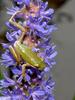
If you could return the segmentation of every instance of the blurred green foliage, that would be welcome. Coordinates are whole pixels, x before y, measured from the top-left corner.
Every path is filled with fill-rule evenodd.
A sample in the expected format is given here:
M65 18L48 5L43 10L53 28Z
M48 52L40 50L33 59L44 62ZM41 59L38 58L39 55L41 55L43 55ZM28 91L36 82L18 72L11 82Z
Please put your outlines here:
M0 12L2 10L3 6L3 0L0 0Z
M74 94L73 100L75 100L75 96Z
M0 6L2 2L2 1L3 0L0 0Z

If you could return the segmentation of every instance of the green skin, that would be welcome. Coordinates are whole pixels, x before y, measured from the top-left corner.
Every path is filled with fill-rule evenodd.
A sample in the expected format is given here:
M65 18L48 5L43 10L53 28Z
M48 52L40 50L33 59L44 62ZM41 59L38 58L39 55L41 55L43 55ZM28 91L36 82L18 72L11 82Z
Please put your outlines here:
M18 53L19 55L20 53L20 55L24 60L25 61L30 65L39 69L39 70L43 70L45 66L45 63L42 58L41 58L37 55L38 54L34 52L31 50L32 49L27 46L23 44L22 45L20 41L16 41L14 45L15 48Z

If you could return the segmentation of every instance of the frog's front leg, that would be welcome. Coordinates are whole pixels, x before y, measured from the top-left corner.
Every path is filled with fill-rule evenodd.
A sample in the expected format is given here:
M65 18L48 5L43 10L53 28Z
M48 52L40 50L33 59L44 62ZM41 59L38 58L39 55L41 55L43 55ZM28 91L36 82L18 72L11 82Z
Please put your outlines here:
M26 67L30 67L29 66L33 67L33 66L27 63L25 64L23 64L22 67L22 76L25 77L25 75Z

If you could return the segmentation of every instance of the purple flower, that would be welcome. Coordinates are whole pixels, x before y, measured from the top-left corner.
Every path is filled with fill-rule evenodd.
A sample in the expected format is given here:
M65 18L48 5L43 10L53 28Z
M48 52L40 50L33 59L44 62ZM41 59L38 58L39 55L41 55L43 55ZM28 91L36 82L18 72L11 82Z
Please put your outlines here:
M28 8L30 4L30 2L32 0L15 0L13 1L18 2L16 3L20 5L25 4Z
M50 23L54 13L54 10L50 8L49 10L48 7L48 2L45 3L41 0L13 0L20 6L12 7L10 10L9 8L7 14L11 15L12 17L17 11L21 11L21 13L19 13L13 18L13 22L14 22L18 23L14 25L12 22L6 22L7 27L10 29L9 32L6 33L6 37L9 43L2 43L2 45L5 50L1 57L1 63L7 69L5 73L4 71L4 79L0 81L0 86L1 90L0 93L5 96L9 96L13 99L11 100L17 100L17 96L21 97L25 100L54 100L54 98L53 91L55 82L52 79L51 73L50 73L52 66L56 63L54 59L57 54L57 53L55 50L55 46L51 41L52 36L51 33L56 30L56 25L54 25ZM21 26L24 30L26 28L28 29L23 38L22 43L28 46L32 49L32 51L37 53L37 57L38 56L42 58L45 64L45 68L41 70L35 66L29 65L30 66L25 66L25 70L23 70L23 65L29 63L25 61L17 51L14 45L15 42L21 37L22 33ZM16 54L20 56L20 61L18 62L14 57L9 48L9 46L13 46L13 50L14 49ZM17 59L19 59L18 57ZM15 95L15 99L14 97Z
M9 50L6 50L4 54L3 53L1 58L3 59L1 61L2 65L6 66L7 67L15 65L16 61L15 63L15 60Z
M14 31L11 33L7 32L6 37L7 38L9 42L13 43L18 39L21 34L21 31L19 30L15 31Z
M17 11L19 10L19 7L12 7L11 9L7 8L8 12L7 10L7 14L12 15Z
M17 31L18 29L10 23L8 22L6 22L6 26L12 30L15 31L13 30Z

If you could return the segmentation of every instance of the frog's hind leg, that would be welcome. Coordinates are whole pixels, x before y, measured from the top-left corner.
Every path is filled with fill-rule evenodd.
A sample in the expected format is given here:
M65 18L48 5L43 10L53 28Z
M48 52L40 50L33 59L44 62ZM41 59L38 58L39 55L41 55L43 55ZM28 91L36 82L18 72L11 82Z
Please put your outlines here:
M19 11L17 11L9 20L10 23L21 30L21 31L25 31L24 27L20 25L20 24L15 21L13 21L14 17L19 13L21 12Z
M24 27L20 25L20 24L15 21L13 21L14 17L18 14L21 13L25 13L26 9L25 8L25 4L22 9L19 11L15 12L9 20L10 23L21 30L22 31L24 32L25 31Z
M15 59L18 65L20 62L20 57L16 52L13 46L11 46L10 44L9 49L11 53Z

